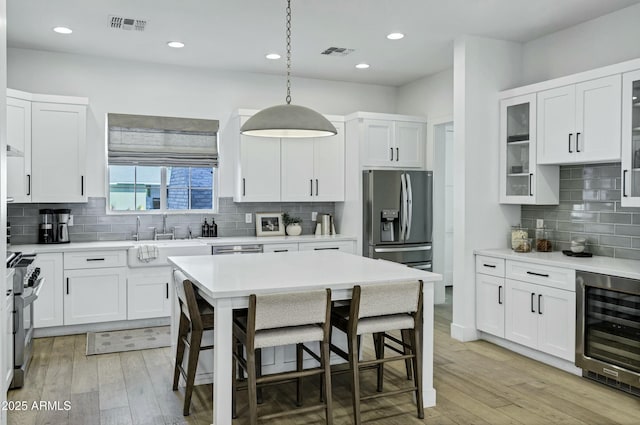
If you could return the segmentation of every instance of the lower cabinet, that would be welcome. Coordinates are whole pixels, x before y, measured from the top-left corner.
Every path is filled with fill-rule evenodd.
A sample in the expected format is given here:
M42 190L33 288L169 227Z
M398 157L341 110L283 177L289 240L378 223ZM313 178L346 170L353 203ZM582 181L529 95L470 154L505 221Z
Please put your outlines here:
M37 255L33 265L40 268L45 280L39 293L38 299L34 302L34 328L40 328L58 326L62 326L64 319L64 284L63 253L42 253Z
M0 349L2 352L0 353L2 377L2 381L0 384L0 390L4 395L9 387L13 378L13 351L14 343L13 300L13 295L11 294L3 298L2 299L2 304L0 307L0 312L4 317L4 328L2 329L3 335L2 339L3 343Z
M505 278L477 273L476 276L476 326L478 330L503 338L505 337Z
M114 268L104 268L69 270L65 271L64 306L64 324L68 325L94 323L123 320L127 320L127 285L126 278L127 270L124 266Z
M127 314L127 320L144 319L170 316L171 312L171 304L173 290L174 292L170 266L153 268L129 269L127 277L127 289L128 293Z
M505 312L505 338L518 343L570 361L574 361L575 353L575 292L514 280L507 278L506 283Z

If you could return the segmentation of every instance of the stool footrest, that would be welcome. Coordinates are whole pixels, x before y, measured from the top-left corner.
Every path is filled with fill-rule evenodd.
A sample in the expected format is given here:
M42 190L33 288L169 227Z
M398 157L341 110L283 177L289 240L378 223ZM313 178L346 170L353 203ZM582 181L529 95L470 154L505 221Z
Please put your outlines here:
M393 396L410 392L415 392L417 389L417 387L412 387L410 388L403 389L397 390L387 391L370 395L364 396L360 398L361 401L373 399L386 396Z

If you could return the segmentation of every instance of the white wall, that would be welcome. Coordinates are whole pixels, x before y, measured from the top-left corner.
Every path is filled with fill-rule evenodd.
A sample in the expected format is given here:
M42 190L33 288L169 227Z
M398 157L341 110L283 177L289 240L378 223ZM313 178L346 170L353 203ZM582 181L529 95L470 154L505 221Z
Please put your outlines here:
M451 326L452 337L464 341L477 338L475 323L475 267L473 250L481 248L504 248L506 235L510 225L519 223L521 207L514 205L499 205L499 169L499 113L498 92L518 84L521 72L521 44L477 37L464 37L456 40L454 50L454 196L453 205L454 215L453 270L454 290L453 322Z
M107 112L216 119L220 120L220 128L224 129L231 112L238 108L261 108L285 102L285 76L231 72L218 72L210 70L31 50L8 49L8 87L38 93L89 97L90 104L88 114L88 170L93 173L88 176L88 196L105 197L105 152L104 119ZM308 79L293 79L292 84L293 102L311 107L323 113L341 115L360 110L379 112L395 112L396 91L395 87ZM233 196L230 192L232 175L221 175L221 196Z
M427 117L427 131L426 168L433 171L434 145L434 133L433 129L434 123L443 123L451 120L453 113L453 67L407 84L398 88L396 112L400 114L423 116Z
M514 85L523 85L542 81L636 58L640 58L640 4L629 7L526 43L523 50L523 80Z

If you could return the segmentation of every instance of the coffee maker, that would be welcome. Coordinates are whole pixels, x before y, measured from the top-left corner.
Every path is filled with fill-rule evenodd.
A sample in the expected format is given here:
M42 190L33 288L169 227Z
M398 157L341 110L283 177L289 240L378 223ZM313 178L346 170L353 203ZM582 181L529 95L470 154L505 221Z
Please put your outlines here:
M39 212L40 216L39 233L38 243L43 244L68 243L70 242L68 226L69 224L71 209L40 209Z
M55 211L57 226L56 239L56 243L70 243L68 224L70 217L71 209L56 209Z

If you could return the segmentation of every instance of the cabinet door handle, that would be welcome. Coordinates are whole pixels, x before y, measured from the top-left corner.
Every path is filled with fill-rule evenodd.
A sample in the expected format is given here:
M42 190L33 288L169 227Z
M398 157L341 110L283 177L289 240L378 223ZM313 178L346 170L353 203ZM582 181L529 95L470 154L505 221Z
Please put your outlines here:
M242 181L242 196L245 196L246 194L246 180L243 176Z
M288 252L288 249L281 249L279 250L275 250L272 252Z
M84 176L81 176L81 196L84 196Z
M31 174L27 174L27 181L28 179L27 187L27 191L26 195L29 196L31 195Z
M501 306L503 304L502 299L502 286L499 286L498 289L498 301Z
M66 278L66 294L69 295L69 278Z
M400 148L396 147L396 161L399 161L399 149Z
M529 178L530 195L531 196L533 196L532 183L533 173L530 173Z
M166 283L166 299L169 299L169 283Z
M313 179L310 179L310 196L313 196Z
M317 179L315 179L316 183L316 191L315 195L318 196L319 194L319 180Z
M393 155L393 148L390 148L390 156L391 154L390 160L392 161L394 160Z
M575 146L576 150L576 153L580 153L579 144L579 137L581 133L579 132L577 132L576 135L576 142Z
M542 315L541 306L541 299L542 295L539 294L538 297L538 314Z
M485 267L492 268L496 268L496 265L490 264L488 264L484 263L483 266Z
M623 170L622 189L622 193L623 197L628 197L627 193L626 192L626 180L627 172L630 170Z
M105 258L87 258L86 260L87 262L100 261L105 261Z
M571 149L571 139L573 134L571 133L569 133L568 138L568 151L569 153L573 153L573 151Z
M531 293L531 312L534 313L535 313L534 304L535 293Z
M538 276L540 277L544 277L548 278L550 276L547 274L545 274L533 272L527 271L526 273L530 275Z
M341 248L337 247L328 247L326 248L314 248L315 251L328 250L338 250Z

